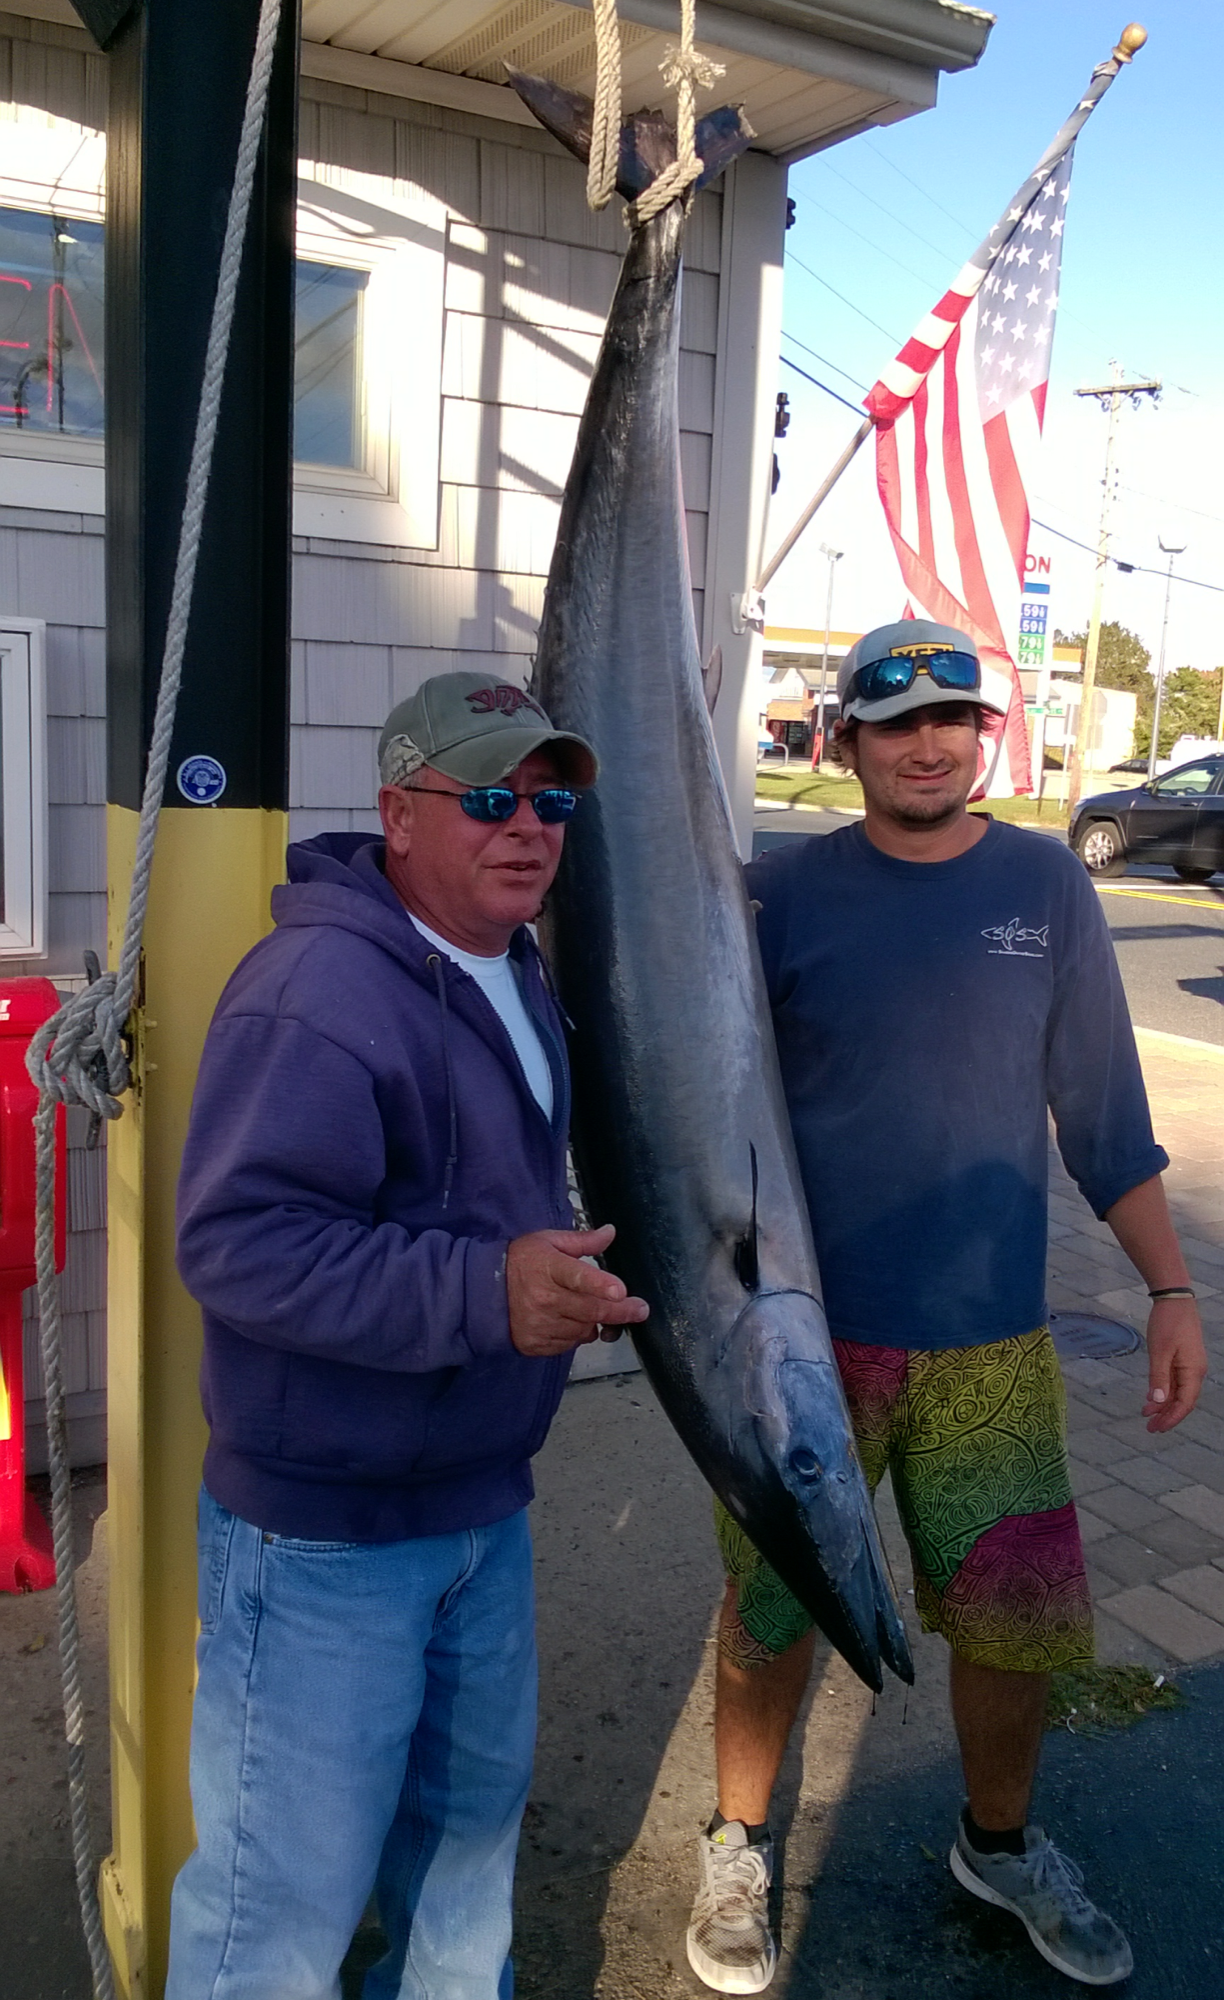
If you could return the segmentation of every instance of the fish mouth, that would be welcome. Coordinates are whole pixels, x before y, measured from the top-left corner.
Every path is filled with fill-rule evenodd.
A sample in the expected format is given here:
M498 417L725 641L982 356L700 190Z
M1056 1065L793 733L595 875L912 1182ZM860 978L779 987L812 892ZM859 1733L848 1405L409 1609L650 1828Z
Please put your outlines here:
M806 1292L759 1294L741 1315L730 1347L738 1348L737 1373L745 1385L737 1418L736 1457L754 1468L749 1488L726 1502L759 1550L864 1682L878 1692L883 1685L882 1664L910 1685L915 1677L910 1647L853 1436L850 1418L820 1305Z

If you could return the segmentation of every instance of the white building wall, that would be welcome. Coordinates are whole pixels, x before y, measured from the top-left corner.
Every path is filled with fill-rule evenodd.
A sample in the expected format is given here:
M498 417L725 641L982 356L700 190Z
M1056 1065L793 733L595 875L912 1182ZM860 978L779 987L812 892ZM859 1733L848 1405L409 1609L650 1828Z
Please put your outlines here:
M566 471L589 376L627 238L617 209L594 215L585 206L585 170L542 132L304 78L298 151L313 177L372 176L390 203L417 212L428 196L446 225L437 545L409 548L319 534L294 537L290 829L296 839L329 829L375 826L375 740L389 708L431 674L463 666L527 679ZM46 504L68 466L38 467L37 507L0 505L0 611L47 621L50 836L50 947L47 959L0 968L79 981L84 949L105 950L105 672L103 516ZM728 239L752 256L744 231L725 231L722 189L698 196L687 229L680 380L683 472L698 631L712 629L704 613L716 399L736 414L728 381L747 364L744 352L717 354L721 326L742 341L742 322L720 297L720 262ZM104 1446L105 1332L105 1156L83 1151L84 1119L70 1120L70 1250L65 1286L67 1388L77 1462L101 1456ZM98 130L105 119L104 61L77 30L0 14L0 118L51 116ZM27 1329L26 1377L35 1464L42 1384L32 1320ZM722 514L722 541L747 549L748 525L740 498ZM785 176L763 159L755 176L773 191L779 245ZM738 702L735 662L723 685ZM747 401L759 400L753 359ZM736 451L748 433L739 416Z

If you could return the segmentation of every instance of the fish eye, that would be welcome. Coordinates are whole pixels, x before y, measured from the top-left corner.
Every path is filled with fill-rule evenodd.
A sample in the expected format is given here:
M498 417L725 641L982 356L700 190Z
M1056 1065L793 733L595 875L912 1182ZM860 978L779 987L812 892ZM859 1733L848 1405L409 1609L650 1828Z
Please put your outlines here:
M822 1476L822 1467L816 1453L807 1447L798 1447L791 1452L789 1462L793 1471L801 1478L816 1480Z

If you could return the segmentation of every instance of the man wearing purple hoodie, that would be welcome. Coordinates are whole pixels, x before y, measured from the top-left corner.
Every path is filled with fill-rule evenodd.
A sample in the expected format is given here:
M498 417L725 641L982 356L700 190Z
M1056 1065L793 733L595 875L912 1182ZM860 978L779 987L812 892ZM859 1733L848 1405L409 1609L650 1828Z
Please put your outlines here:
M533 1495L529 1460L545 1439L576 1345L647 1315L616 1279L581 1259L606 1249L612 1229L575 1232L566 1192L568 1080L561 1025L529 930L557 869L566 822L597 775L590 746L558 730L523 690L483 673L437 676L390 715L379 746L383 836L325 834L288 851L289 882L272 897L276 929L243 960L223 993L204 1048L179 1187L179 1268L204 1317L203 1402L210 1429L200 1504L198 1677L190 1777L198 1843L173 1890L168 2000L335 2000L339 1966L372 1891L390 1947L365 1980L365 2000L509 2000L512 1873L535 1736L535 1640L527 1504Z

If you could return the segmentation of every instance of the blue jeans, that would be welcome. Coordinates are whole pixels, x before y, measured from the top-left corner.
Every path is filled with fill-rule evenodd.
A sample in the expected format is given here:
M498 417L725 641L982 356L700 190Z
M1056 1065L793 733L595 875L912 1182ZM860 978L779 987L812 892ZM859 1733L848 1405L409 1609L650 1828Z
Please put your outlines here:
M336 2000L340 1964L373 1890L391 1949L365 1978L365 2000L511 2000L511 1896L517 1839L531 1772L536 1720L536 1667L531 1550L525 1510L488 1528L382 1545L308 1542L264 1534L201 1493L199 1530L200 1635L191 1749L191 1788L198 1844L173 1887L167 2000Z

